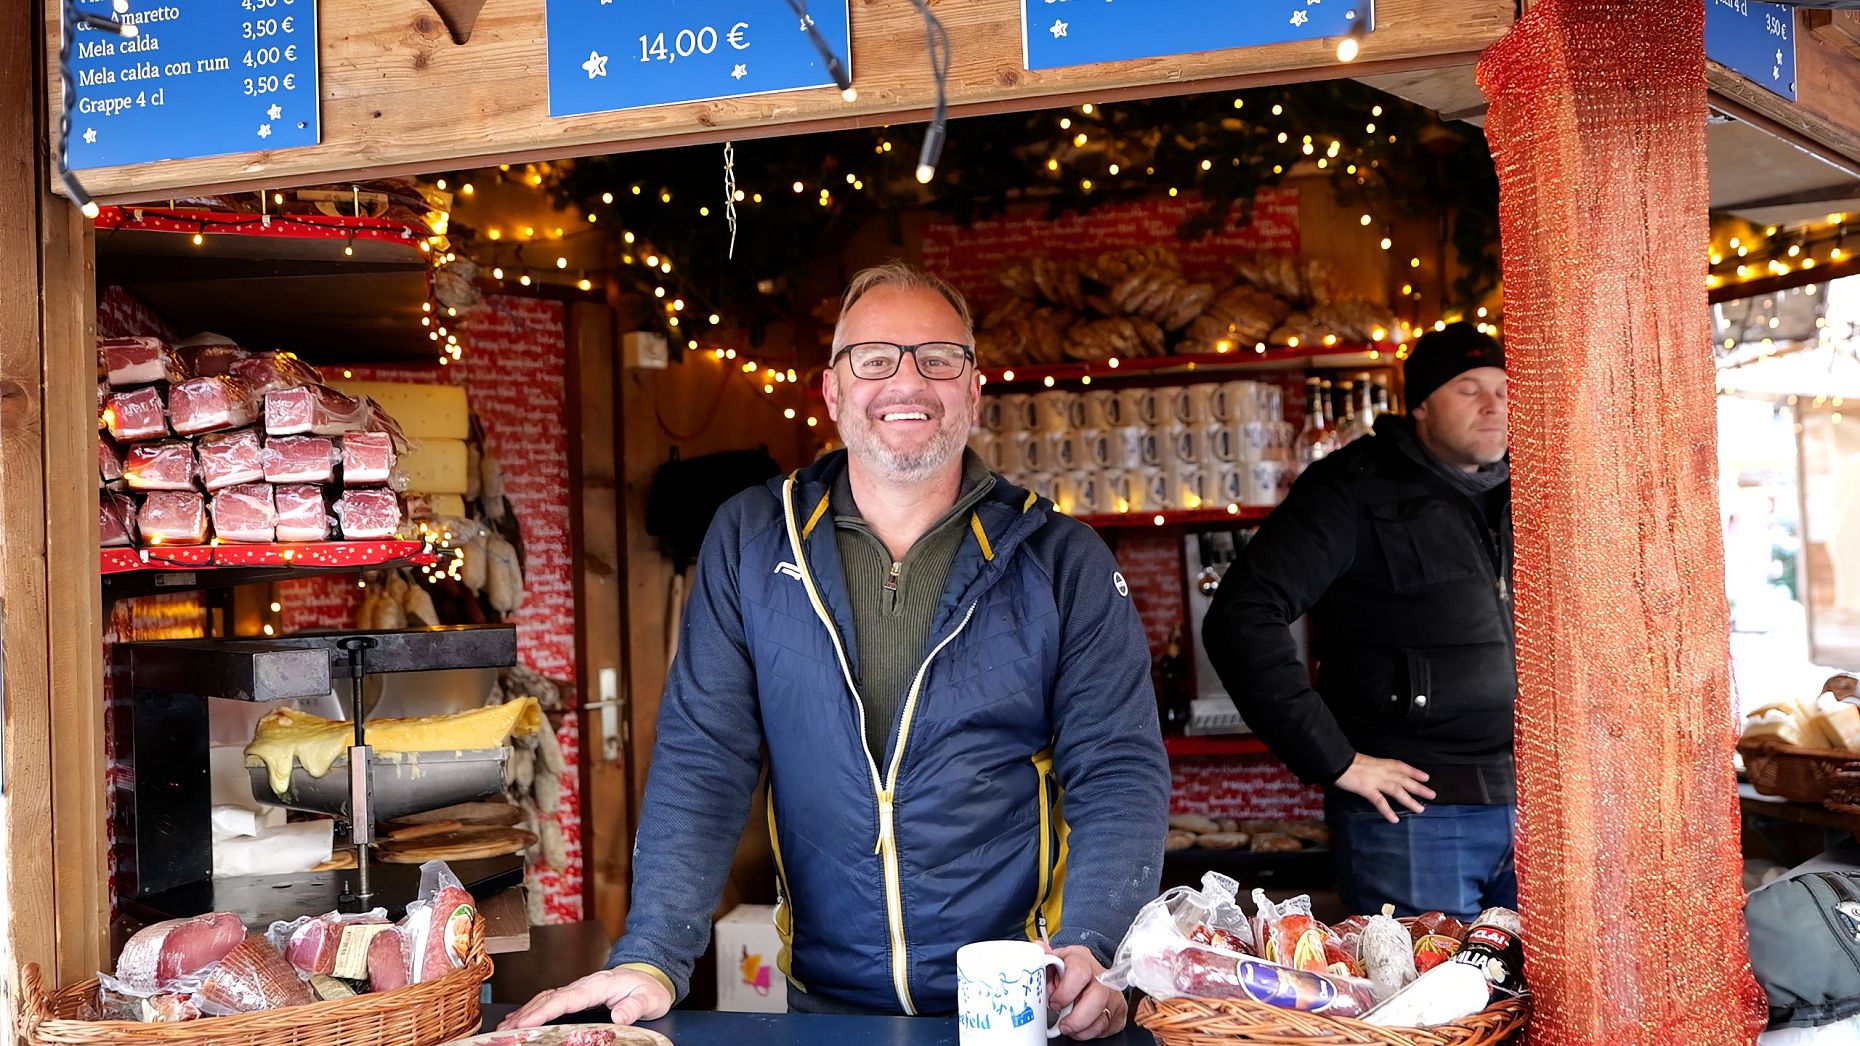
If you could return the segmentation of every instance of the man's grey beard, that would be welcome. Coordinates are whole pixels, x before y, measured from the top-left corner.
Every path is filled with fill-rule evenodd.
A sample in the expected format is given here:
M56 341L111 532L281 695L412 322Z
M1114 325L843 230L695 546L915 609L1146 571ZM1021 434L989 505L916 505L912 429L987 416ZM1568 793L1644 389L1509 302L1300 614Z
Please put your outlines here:
M847 446L849 454L889 478L901 482L919 482L932 477L959 457L966 446L966 438L973 420L971 411L964 410L959 424L940 427L920 451L903 453L890 447L877 435L876 424L865 418L851 426L842 426L841 436Z

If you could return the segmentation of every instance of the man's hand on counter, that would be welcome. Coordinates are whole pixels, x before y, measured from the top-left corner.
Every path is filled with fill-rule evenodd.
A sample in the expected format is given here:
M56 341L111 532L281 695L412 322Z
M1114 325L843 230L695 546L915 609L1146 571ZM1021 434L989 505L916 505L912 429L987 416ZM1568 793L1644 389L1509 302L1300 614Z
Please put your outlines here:
M1124 994L1100 983L1097 978L1105 970L1088 948L1075 945L1048 950L1065 962L1064 972L1058 976L1049 993L1049 1006L1056 1010L1071 1005L1072 1011L1056 1025L1061 1033L1080 1040L1102 1038L1115 1034L1124 1028L1128 1014L1128 1004Z
M663 985L651 975L634 970L618 968L596 972L564 986L542 992L499 1024L499 1031L540 1026L565 1014L596 1008L608 1008L614 1024L627 1025L664 1016L671 1008L673 1000Z
M1372 757L1358 753L1348 768L1335 782L1335 787L1359 795L1376 808L1385 819L1392 823L1398 822L1399 818L1391 806L1391 799L1415 813L1424 812L1420 800L1432 800L1436 793L1425 786L1428 774L1402 761Z

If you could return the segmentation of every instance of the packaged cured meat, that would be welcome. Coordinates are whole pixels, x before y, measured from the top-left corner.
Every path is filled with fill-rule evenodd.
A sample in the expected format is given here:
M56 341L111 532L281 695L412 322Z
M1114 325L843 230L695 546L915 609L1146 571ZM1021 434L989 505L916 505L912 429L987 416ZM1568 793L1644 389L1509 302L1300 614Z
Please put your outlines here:
M391 991L409 984L410 971L401 926L389 926L370 940L366 964L370 990L374 992Z
M1283 1008L1342 1017L1357 1017L1374 1007L1374 998L1366 982L1305 971L1292 970L1263 960L1192 946L1181 949L1172 961L1175 994L1203 997L1247 999Z
M333 522L330 516L324 488L316 485L276 485L274 493L277 518L276 539L282 542L321 541L329 539Z
M1460 942L1452 937L1441 934L1427 934L1414 943L1414 957L1417 970L1423 974L1453 957L1460 949Z
M1310 897L1301 895L1278 905L1268 899L1263 890L1255 889L1252 894L1257 914L1254 921L1254 938L1260 942L1260 955L1266 960L1306 972L1326 973L1331 964L1327 949L1332 937L1330 930L1310 915Z
M252 354L231 364L231 374L243 380L253 391L255 395L262 396L273 390L321 382L321 376L316 370L288 353L262 352Z
M272 487L264 482L225 487L211 496L210 511L214 533L219 539L230 542L267 543L275 541L277 520Z
M191 435L240 427L256 421L260 400L246 383L235 377L221 375L195 378L175 384L169 390L168 408L171 428L178 434Z
M99 546L104 548L113 547L133 546L136 542L137 530L137 510L134 501L126 495L108 489L100 491Z
M1448 937L1456 942L1465 936L1468 927L1458 920L1439 911L1431 911L1414 918L1409 925L1410 935L1417 945L1424 936L1433 935Z
M235 344L212 335L202 335L176 344L175 351L186 374L193 378L231 375L235 364L249 357L249 353Z
M129 447L122 470L123 478L130 489L145 491L157 490L174 491L196 489L198 473L193 443L185 440L164 440L138 443Z
M1380 1001L1388 999L1415 979L1418 973L1410 937L1406 929L1388 914L1393 908L1386 908L1384 914L1369 918L1362 929L1359 953L1363 969L1376 999Z
M97 388L97 397L96 406L98 418L96 427L100 430L106 429L106 409L111 390L107 382L99 381Z
M164 401L161 389L155 385L130 390L113 392L107 400L103 415L106 426L112 437L121 442L125 442L161 438L169 435Z
M142 336L101 340L99 347L101 365L111 386L121 388L182 379L185 375L172 349L159 338Z
M168 920L147 926L130 938L119 955L115 969L115 978L134 992L155 992L165 982L172 982L186 975L199 973L220 960L246 937L245 930L238 916L222 911L191 918Z
M282 955L262 935L254 934L246 937L214 965L203 979L198 994L203 1013L215 1016L259 1011L315 1002L315 996Z
M98 464L100 485L108 485L118 483L122 478L122 462L120 454L113 442L106 436L99 434L98 439Z
M328 436L365 430L375 411L366 397L354 398L322 384L305 384L264 393L264 417L266 432L270 435L287 435L309 433Z
M293 967L305 974L315 974L358 980L367 977L367 964L372 938L383 931L394 929L383 908L368 913L348 914L333 912L307 920L292 933L283 952Z
M476 913L475 902L443 861L433 860L421 866L422 880L420 898L407 906L407 914L401 924L402 942L410 983L422 983L436 979L464 966L470 947L471 929Z
M1212 872L1204 874L1201 887L1173 887L1143 906L1119 946L1111 968L1100 979L1118 991L1134 986L1161 1000L1176 996L1174 958L1185 947L1204 947L1238 959L1256 946L1246 916L1236 902L1237 882L1224 875Z
M397 459L392 434L385 432L362 432L344 435L341 439L342 481L346 486L370 486L388 483Z
M1367 1014L1364 1019L1370 1023L1387 1027L1433 1027L1466 1017L1485 1009L1495 997L1521 994L1525 990L1521 936L1501 926L1480 924L1468 931L1466 940L1454 957L1423 973L1405 988Z
M197 1019L202 1015L195 998L199 977L185 978L164 982L154 990L146 991L134 989L108 974L100 974L97 1019L135 1021L150 1023L173 1023Z
M336 463L341 459L332 440L324 436L304 435L266 438L261 457L266 480L273 483L324 483L334 480Z
M196 444L196 453L202 485L210 492L234 485L257 482L265 479L261 439L256 429L246 428L229 432L215 433L201 437Z
M395 535L403 520L398 495L391 490L379 489L344 490L336 502L335 510L344 540L361 540L387 538Z
M194 545L207 541L208 525L204 496L192 491L153 491L144 496L137 519L137 524L145 545L163 544Z

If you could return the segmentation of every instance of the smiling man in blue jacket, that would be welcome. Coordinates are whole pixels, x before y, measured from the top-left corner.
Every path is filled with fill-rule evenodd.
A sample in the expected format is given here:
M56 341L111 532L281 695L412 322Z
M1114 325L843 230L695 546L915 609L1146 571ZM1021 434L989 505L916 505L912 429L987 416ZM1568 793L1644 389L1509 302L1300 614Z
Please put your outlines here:
M665 693L635 852L631 915L606 969L531 1000L505 1026L535 1026L566 1012L606 1006L619 1024L661 1016L689 986L768 750L771 834L781 894L776 916L794 1012L946 1015L956 1008L956 949L976 940L1047 938L1066 965L1049 998L1072 1009L1059 1028L1078 1039L1114 1035L1127 1021L1125 997L1096 982L1138 909L1158 892L1169 789L1143 630L1113 556L1093 531L989 470L965 447L980 393L970 314L959 293L935 277L896 262L858 273L845 295L822 393L847 449L727 502L709 529Z

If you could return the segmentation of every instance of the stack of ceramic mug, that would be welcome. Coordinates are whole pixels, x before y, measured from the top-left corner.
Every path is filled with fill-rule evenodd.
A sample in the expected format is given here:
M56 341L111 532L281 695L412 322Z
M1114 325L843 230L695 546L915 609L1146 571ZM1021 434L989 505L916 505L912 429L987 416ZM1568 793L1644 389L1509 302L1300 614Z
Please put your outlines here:
M1277 505L1294 475L1289 464L1293 430L1283 419L1282 390L1275 384L1239 380L1174 386L984 395L971 445L993 469L1053 499L1062 511L1082 515Z

